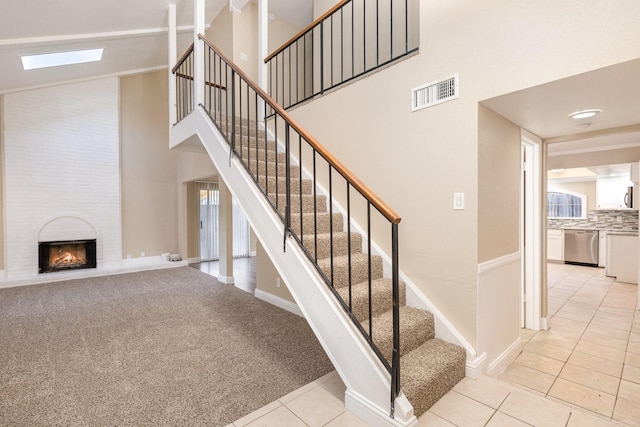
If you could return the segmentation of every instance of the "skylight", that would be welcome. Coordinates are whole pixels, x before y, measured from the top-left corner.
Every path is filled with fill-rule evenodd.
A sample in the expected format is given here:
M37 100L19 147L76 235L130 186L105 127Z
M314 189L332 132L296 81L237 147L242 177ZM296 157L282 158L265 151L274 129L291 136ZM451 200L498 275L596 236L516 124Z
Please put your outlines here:
M28 70L52 67L84 63L100 61L103 53L104 48L99 48L97 49L92 49L73 51L27 55L21 56L23 67L24 70Z

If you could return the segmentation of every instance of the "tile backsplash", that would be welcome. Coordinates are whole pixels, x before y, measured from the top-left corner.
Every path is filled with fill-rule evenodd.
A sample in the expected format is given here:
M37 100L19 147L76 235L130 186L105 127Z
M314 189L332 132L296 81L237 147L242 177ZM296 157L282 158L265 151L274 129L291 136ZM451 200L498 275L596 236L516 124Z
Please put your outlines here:
M638 210L593 210L588 212L587 218L564 219L548 218L548 228L566 228L570 227L599 229L604 230L638 230Z

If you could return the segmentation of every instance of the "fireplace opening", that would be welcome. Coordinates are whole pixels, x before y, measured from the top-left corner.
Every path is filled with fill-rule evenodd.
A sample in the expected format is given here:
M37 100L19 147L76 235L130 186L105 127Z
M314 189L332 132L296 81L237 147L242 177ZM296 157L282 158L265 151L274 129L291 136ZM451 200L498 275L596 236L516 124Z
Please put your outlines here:
M39 273L47 273L64 270L94 268L97 266L96 255L96 239L91 240L58 241L50 242L39 242Z

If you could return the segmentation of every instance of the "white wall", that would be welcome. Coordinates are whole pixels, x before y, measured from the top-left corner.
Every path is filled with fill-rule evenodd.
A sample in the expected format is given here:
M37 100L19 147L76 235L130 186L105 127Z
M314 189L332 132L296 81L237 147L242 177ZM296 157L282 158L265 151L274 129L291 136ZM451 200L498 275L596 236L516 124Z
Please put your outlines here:
M92 234L97 240L98 269L118 266L121 261L120 149L119 143L118 110L119 83L117 78L104 79L8 94L4 95L4 128L6 260L6 272L9 279L33 276L37 274L38 260L38 240L45 227L43 238L62 240L81 238L78 234Z

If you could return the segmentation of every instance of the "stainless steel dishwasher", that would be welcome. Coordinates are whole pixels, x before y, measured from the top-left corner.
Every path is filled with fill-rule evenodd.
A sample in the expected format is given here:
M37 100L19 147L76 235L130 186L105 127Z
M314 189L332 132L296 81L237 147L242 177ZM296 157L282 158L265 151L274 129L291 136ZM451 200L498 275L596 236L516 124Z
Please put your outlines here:
M572 263L598 266L599 253L598 249L599 245L599 232L596 230L587 230L565 229L564 234L564 257L565 263Z

